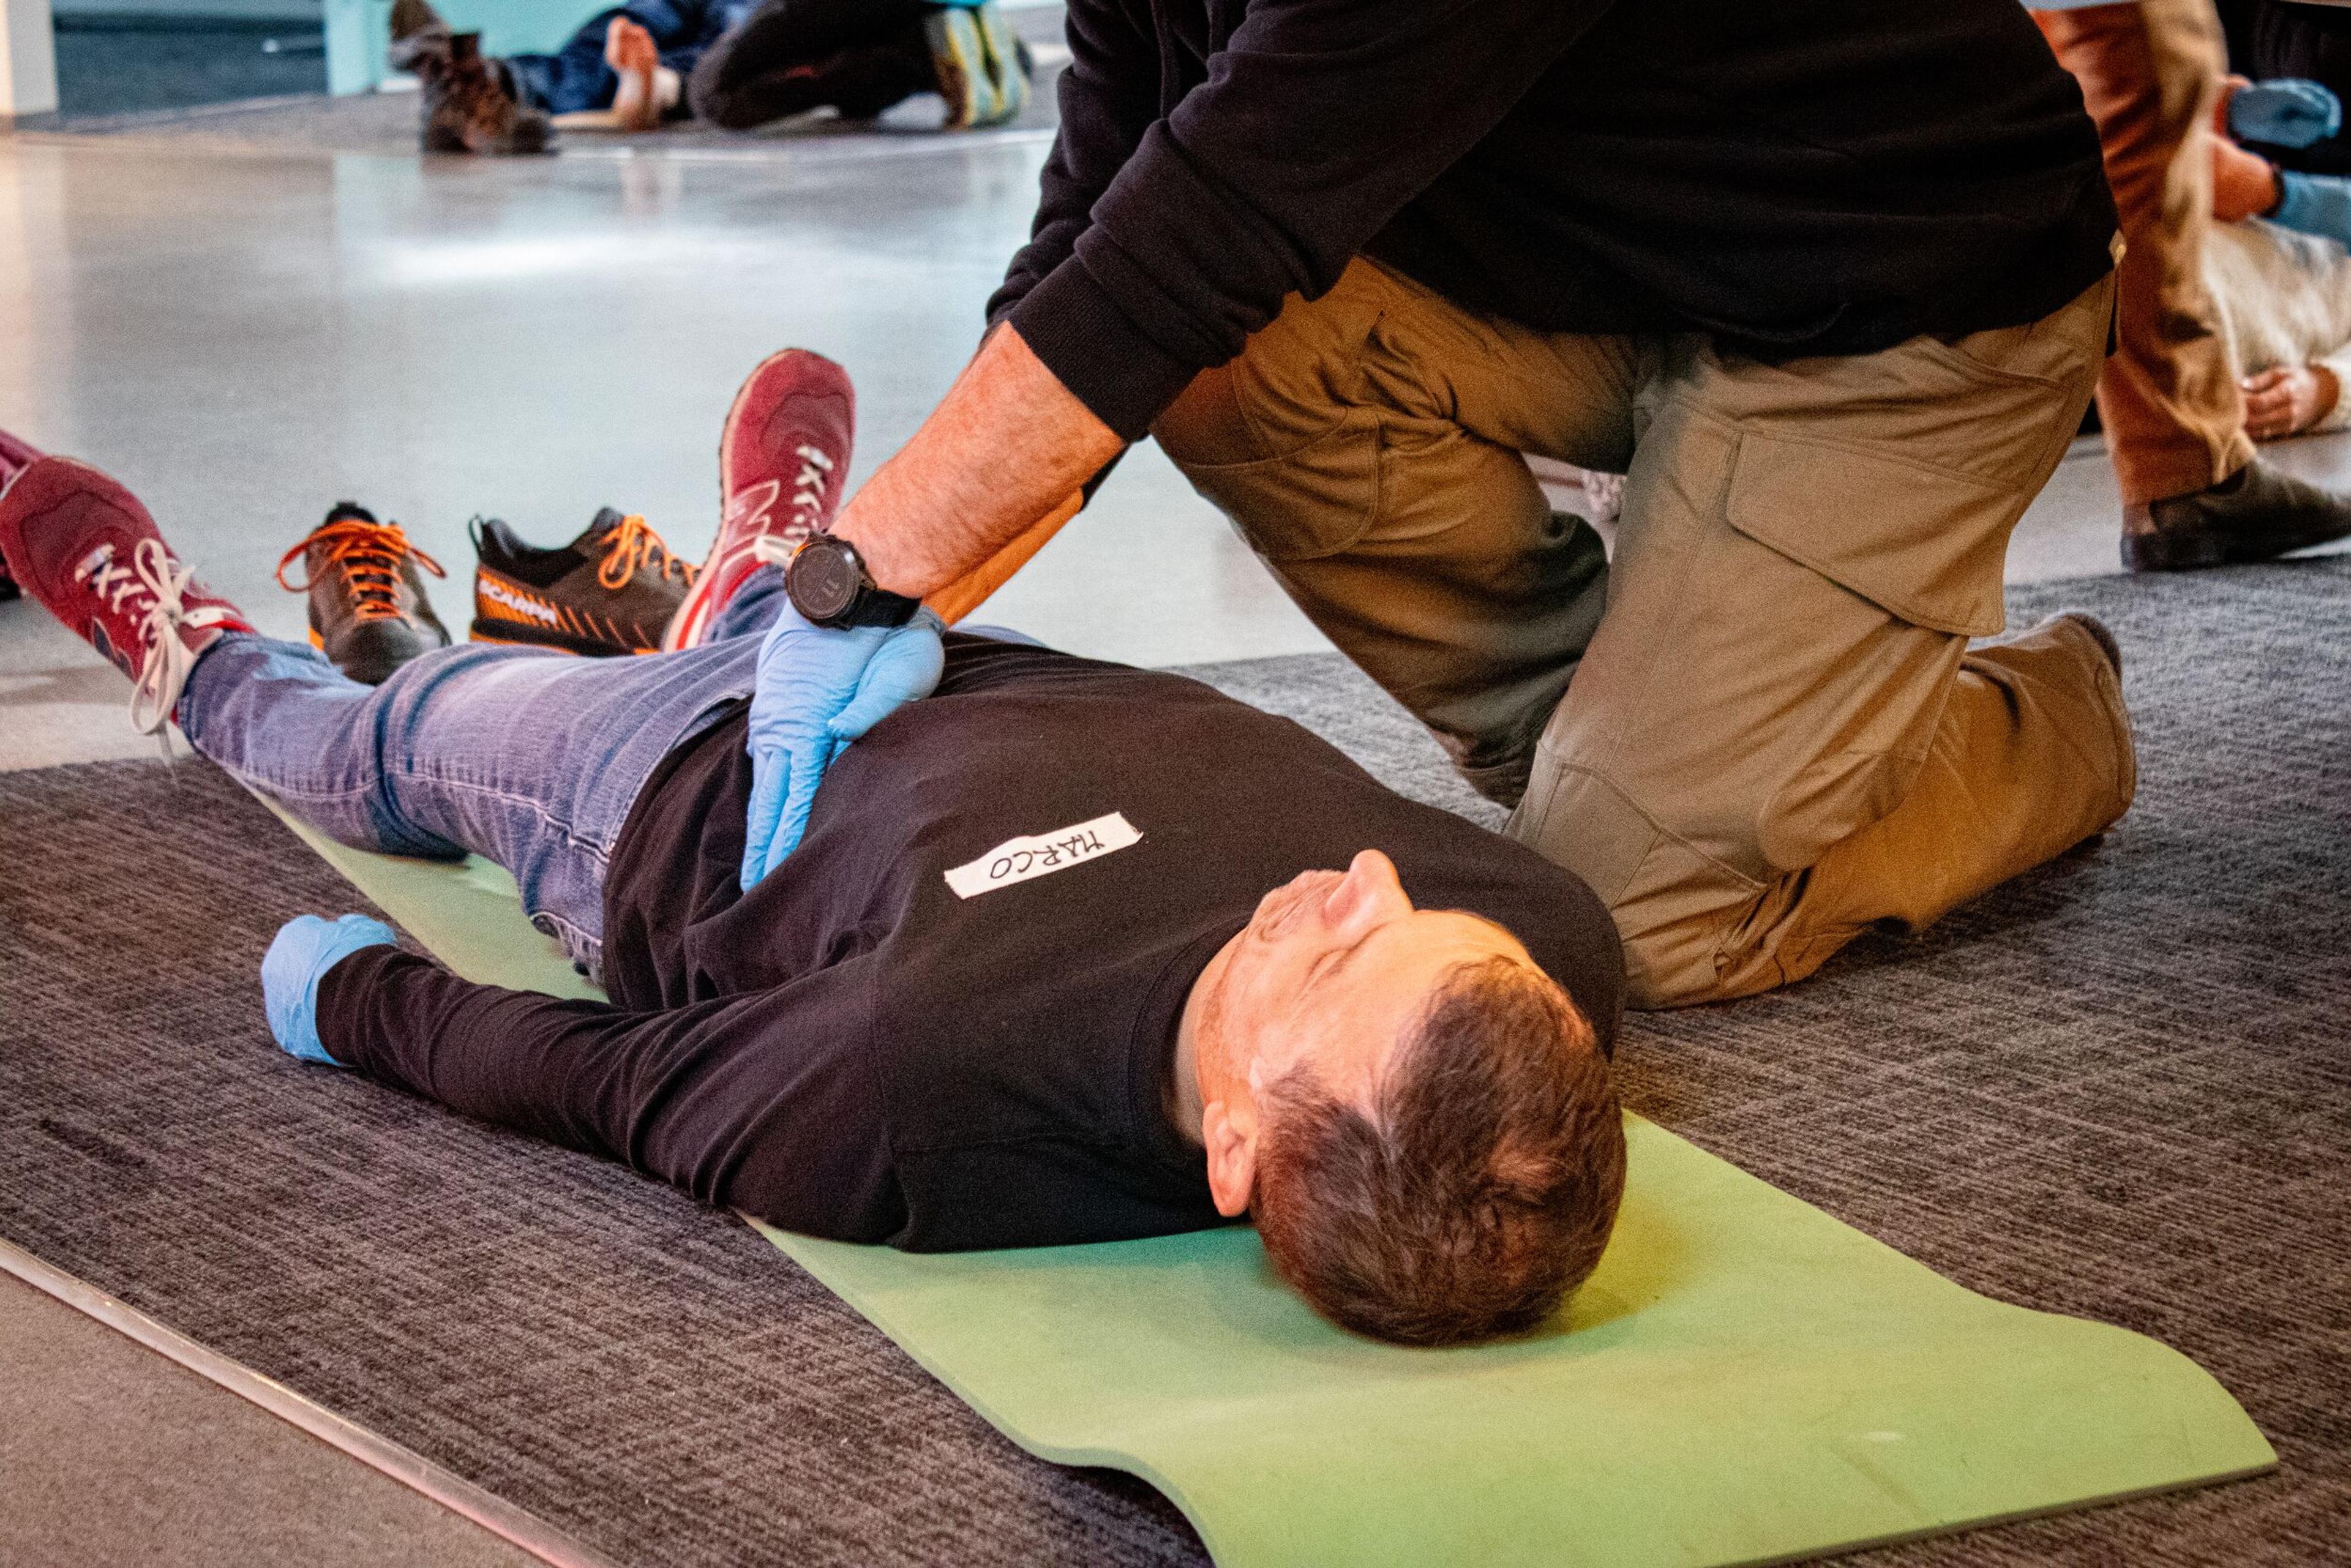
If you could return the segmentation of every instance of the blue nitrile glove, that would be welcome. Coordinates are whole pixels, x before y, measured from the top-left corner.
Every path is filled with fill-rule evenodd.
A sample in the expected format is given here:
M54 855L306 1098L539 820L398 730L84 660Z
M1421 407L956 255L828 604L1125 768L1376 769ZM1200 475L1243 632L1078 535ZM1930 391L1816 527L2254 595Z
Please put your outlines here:
M2321 83L2304 78L2280 78L2239 87L2230 98L2226 118L2230 132L2237 140L2289 148L2302 148L2336 134L2342 124L2343 109L2337 95Z
M2279 205L2267 218L2280 225L2351 246L2351 183L2340 178L2281 171L2279 176L2282 194Z
M904 627L832 629L815 626L788 605L764 636L749 713L747 747L753 760L753 783L740 883L747 893L786 858L800 841L822 774L841 747L859 737L895 708L931 693L944 671L943 622L926 607Z
M395 942L394 932L381 921L351 913L331 922L316 915L299 915L281 927L261 963L266 1019L275 1040L285 1051L304 1061L340 1066L325 1049L317 1030L318 988L323 977L338 961L364 948Z

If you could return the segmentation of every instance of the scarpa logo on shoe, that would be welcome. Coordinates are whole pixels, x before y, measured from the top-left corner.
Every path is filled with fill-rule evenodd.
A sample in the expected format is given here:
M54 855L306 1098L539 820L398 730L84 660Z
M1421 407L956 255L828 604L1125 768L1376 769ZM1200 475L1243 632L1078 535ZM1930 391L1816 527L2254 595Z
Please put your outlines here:
M550 626L559 624L559 615L553 607L510 589L486 576L478 579L477 587L481 597L522 617Z

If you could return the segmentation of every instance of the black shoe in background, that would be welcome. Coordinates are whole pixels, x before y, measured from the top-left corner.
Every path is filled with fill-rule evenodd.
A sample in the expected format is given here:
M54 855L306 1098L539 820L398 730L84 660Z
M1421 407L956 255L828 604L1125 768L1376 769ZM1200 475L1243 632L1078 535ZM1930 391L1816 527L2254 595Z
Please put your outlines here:
M562 548L538 548L520 539L503 520L476 518L472 528L477 557L473 640L543 646L588 656L658 653L664 629L686 596L695 574L693 565L675 557L643 517L605 507L580 537Z
M380 522L370 510L348 500L333 506L322 524L285 555L277 572L281 587L308 595L309 639L349 678L365 685L380 685L400 667L421 653L449 645L450 634L430 607L419 569L445 577L441 566L409 542L400 526ZM301 586L287 580L287 570L300 559L307 576Z
M2270 467L2256 458L2227 479L2204 490L2125 508L2121 549L2123 564L2133 572L2180 570L2262 561L2351 535L2351 498L2300 481Z

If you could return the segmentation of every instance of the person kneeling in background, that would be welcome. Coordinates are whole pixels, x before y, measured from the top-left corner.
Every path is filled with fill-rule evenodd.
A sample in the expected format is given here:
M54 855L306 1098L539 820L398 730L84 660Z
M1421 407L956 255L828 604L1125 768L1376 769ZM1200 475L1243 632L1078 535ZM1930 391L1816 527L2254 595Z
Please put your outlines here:
M1515 842L1394 793L1309 732L1189 681L985 636L949 635L935 692L866 728L849 712L785 876L747 853L747 798L778 779L743 701L756 685L818 678L796 654L812 630L771 564L736 577L696 646L642 659L593 661L481 645L424 653L374 689L348 681L308 647L269 641L192 580L130 493L81 464L37 460L0 496L0 549L33 595L132 674L149 721L175 717L198 752L345 844L434 858L481 852L514 873L528 915L610 991L611 1006L475 985L393 946L391 929L359 915L290 922L262 962L270 1030L293 1055L356 1070L481 1119L622 1159L700 1197L815 1236L926 1251L1066 1244L1178 1233L1254 1215L1274 1267L1322 1312L1354 1331L1409 1344L1468 1343L1540 1325L1599 1261L1621 1198L1625 1145L1607 1063L1624 1003L1624 956L1610 915L1582 881ZM937 652L933 627L868 625L878 669Z
M423 84L423 150L519 154L548 151L554 127L641 131L691 116L726 129L747 130L827 106L849 119L872 119L916 93L937 92L945 103L947 130L1005 124L1026 109L1033 68L1028 52L990 0L640 0L594 15L555 53L485 56L476 33L454 31L426 0L396 0L392 16L392 61Z

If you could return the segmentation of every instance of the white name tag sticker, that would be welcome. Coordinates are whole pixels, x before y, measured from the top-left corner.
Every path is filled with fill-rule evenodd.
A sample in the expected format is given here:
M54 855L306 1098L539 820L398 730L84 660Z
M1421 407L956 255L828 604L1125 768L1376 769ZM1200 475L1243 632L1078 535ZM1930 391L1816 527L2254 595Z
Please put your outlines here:
M975 860L945 872L945 881L958 896L965 899L1081 864L1138 843L1143 836L1117 811L1050 833L1013 838Z

